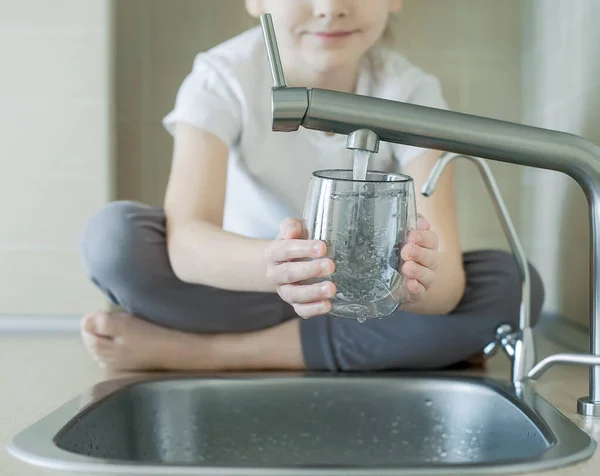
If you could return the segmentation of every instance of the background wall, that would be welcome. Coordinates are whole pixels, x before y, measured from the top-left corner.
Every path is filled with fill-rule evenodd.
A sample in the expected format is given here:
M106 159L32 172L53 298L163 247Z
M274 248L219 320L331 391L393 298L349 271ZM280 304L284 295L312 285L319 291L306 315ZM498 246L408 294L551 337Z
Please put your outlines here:
M521 70L522 30L521 16L522 2L517 0L405 0L397 35L399 48L413 63L434 74L440 79L444 94L451 108L456 111L520 123L522 104ZM465 250L488 248L509 249L484 185L474 165L462 161L457 163L456 191L462 245ZM517 226L520 209L520 177L523 167L496 162L489 162L510 214Z
M600 30L597 25L600 14L600 3L596 0L526 0L523 19L525 33L523 49L524 122L536 126L573 133L600 144ZM585 196L575 181L566 175L556 172L528 169L523 176L521 230L528 255L542 273L547 289L546 308L562 315L585 327L589 326L589 235L588 210Z
M172 140L161 124L162 118L173 108L176 91L191 68L195 55L222 42L255 24L245 11L243 0L157 0L117 0L115 4L116 10L116 90L118 146L117 151L117 186L119 198L137 200L161 207L170 169Z
M111 181L111 57L110 2L106 0L17 0L0 0L0 111L0 169L0 314L78 314L82 309L102 305L103 299L84 277L78 254L78 233L91 214L111 198Z

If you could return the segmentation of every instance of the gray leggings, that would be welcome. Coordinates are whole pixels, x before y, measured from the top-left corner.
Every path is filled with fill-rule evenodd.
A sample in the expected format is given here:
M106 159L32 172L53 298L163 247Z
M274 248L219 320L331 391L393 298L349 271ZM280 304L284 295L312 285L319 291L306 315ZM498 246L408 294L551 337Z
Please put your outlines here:
M282 301L276 293L237 292L181 282L173 273L167 253L165 233L165 216L163 210L138 203L121 201L108 204L93 217L83 232L81 247L84 264L90 278L110 300L132 314L161 326L193 333L250 332L270 327L296 317L292 307ZM461 362L478 353L493 338L496 327L503 323L517 324L521 294L518 270L511 255L501 251L488 250L464 253L464 263L467 280L466 291L458 306L449 315L418 315L399 310L385 318L364 323L324 315L301 321L300 326L302 350L307 368L317 370L363 370L443 368ZM531 309L533 323L537 321L543 303L544 291L539 274L531 267L532 294Z

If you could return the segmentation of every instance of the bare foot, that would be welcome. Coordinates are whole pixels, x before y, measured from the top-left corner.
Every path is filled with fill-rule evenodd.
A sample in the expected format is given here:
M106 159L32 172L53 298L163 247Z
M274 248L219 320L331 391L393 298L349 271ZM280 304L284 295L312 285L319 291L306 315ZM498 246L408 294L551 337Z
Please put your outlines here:
M125 313L115 313L97 312L86 315L81 321L81 334L85 347L101 367L116 371L137 370L214 370L215 364L209 357L210 336L184 333L161 327Z

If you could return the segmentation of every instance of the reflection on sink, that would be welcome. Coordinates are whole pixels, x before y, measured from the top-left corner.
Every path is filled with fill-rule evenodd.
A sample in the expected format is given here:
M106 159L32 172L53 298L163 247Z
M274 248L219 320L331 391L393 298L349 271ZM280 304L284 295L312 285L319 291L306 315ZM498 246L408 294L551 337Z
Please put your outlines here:
M386 375L369 376L306 375L293 377L197 378L158 380L131 384L93 404L75 416L76 402L66 405L17 436L10 448L14 455L35 464L87 472L116 470L127 473L208 474L292 474L462 474L473 472L514 472L554 467L585 459L593 454L595 444L592 439L529 388L527 405L499 382L481 378Z

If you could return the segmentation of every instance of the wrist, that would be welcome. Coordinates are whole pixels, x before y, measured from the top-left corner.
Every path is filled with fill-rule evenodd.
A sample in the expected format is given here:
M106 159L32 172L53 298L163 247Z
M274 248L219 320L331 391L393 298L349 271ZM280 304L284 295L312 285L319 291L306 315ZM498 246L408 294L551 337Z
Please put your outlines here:
M254 258L253 261L257 270L259 270L259 276L256 276L255 286L259 287L258 292L277 292L277 287L272 283L271 283L267 277L267 272L269 264L270 264L266 257L267 253L267 249L272 242L268 240L255 240L253 251Z

